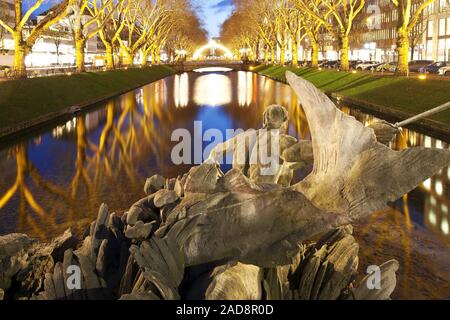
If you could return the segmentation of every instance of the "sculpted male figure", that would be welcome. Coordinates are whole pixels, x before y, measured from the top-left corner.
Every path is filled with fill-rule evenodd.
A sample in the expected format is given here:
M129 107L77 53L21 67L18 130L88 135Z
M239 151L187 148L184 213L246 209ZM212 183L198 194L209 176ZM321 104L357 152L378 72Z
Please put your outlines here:
M206 163L221 163L226 158L227 154L233 153L233 169L238 170L248 177L253 181L257 183L276 183L286 186L290 185L293 174L293 168L298 168L303 165L313 163L311 142L305 140L299 141L294 137L287 134L288 124L288 112L284 107L277 105L270 105L266 109L263 115L263 125L262 129L256 130L251 129L239 134L223 143L219 144L212 150ZM284 161L284 155L290 161Z

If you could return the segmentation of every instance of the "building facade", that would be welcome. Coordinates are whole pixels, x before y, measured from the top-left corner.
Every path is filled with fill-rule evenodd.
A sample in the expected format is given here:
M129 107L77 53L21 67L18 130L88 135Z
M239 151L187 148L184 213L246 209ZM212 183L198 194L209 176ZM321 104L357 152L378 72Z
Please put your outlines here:
M450 61L450 0L436 0L427 8L425 13L426 23L426 29L421 46L425 52L424 56L428 59L439 61Z
M13 61L13 54L14 44L10 33L4 28L0 27L0 65L12 65ZM7 21L7 22L11 22L14 16L14 0L0 0L0 18Z

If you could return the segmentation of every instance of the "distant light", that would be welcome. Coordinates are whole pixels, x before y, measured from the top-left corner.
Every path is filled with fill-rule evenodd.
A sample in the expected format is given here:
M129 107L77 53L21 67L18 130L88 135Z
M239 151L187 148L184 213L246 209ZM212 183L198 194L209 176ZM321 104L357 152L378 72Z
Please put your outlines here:
M323 69L320 67L317 69L320 71Z
M427 76L423 74L421 74L421 76L420 74L418 78L421 80L426 80L427 78Z
M220 67L208 67L206 68L202 68L194 69L193 71L198 73L209 72L229 72L234 70L230 68Z
M436 198L434 196L430 196L430 204L433 206L437 205L436 204Z
M437 180L435 184L435 190L438 195L442 195L443 193L443 186L441 181L439 180Z
M436 223L437 221L435 212L432 210L430 210L428 216L428 218L430 222L432 225L436 225Z
M423 187L428 190L432 189L431 188L431 178L429 178L423 182Z
M254 69L253 65L252 67L251 65L249 68L250 71L253 71Z
M443 218L441 222L441 229L444 234L447 235L449 234L449 224L447 219L445 218Z
M67 72L67 75L70 76L73 74L71 72Z
M355 70L353 70L352 73L355 74L358 72Z

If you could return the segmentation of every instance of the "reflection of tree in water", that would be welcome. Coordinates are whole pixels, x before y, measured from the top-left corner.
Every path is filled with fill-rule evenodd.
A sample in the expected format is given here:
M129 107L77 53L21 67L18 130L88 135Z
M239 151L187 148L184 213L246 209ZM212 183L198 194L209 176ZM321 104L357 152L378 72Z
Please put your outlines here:
M46 231L39 226L45 224L48 230L53 230L55 224L55 220L38 202L33 195L31 187L31 182L37 187L41 187L53 195L67 200L67 196L56 186L47 181L39 174L37 170L29 160L26 145L20 144L14 147L14 152L16 160L16 165L17 169L15 182L13 184L0 199L0 209L3 208L17 193L19 204L17 212L18 216L18 229L22 229L25 224L31 227L34 232L40 237ZM34 215L27 215L26 211L27 206L33 211ZM30 177L31 181L26 178Z
M129 204L129 192L142 189L143 182L138 170L142 162L148 162L149 157L154 157L157 167L164 169L168 164L164 157L170 153L170 146L167 142L171 132L170 124L174 115L164 109L159 96L154 94L154 88L148 86L140 91L137 95L133 92L120 96L119 103L122 109L115 108L114 102L110 101L106 106L106 118L97 143L89 138L86 122L89 115L84 115L75 119L75 126L76 154L73 175L68 186L55 184L40 174L28 157L27 144L19 144L10 150L10 154L15 157L17 174L14 182L0 198L0 210L10 203L17 193L18 197L17 224L16 231L25 232L42 239L47 239L66 228L66 223L58 224L57 214L63 214L63 222L71 223L90 221L100 202L108 199L104 197L107 192L113 192L115 203ZM39 199L35 194L45 194L45 199ZM81 228L82 223L71 227ZM164 127L156 124L165 123ZM71 170L65 170L68 174Z

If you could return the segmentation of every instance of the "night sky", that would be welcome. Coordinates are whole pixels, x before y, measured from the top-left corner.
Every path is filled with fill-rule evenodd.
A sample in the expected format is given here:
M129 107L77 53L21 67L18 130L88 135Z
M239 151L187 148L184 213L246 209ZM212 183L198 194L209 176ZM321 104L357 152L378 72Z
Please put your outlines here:
M210 37L215 37L219 36L220 32L220 26L226 19L230 14L233 8L233 0L196 0L201 9L200 16L203 20L205 24L205 27L208 32Z
M193 0L193 3L199 7L199 15L204 22L205 27L208 32L209 37L215 37L219 36L220 32L220 26L226 19L230 14L233 8L233 0ZM45 3L42 7L37 13L44 11L56 4L58 0L45 0Z

